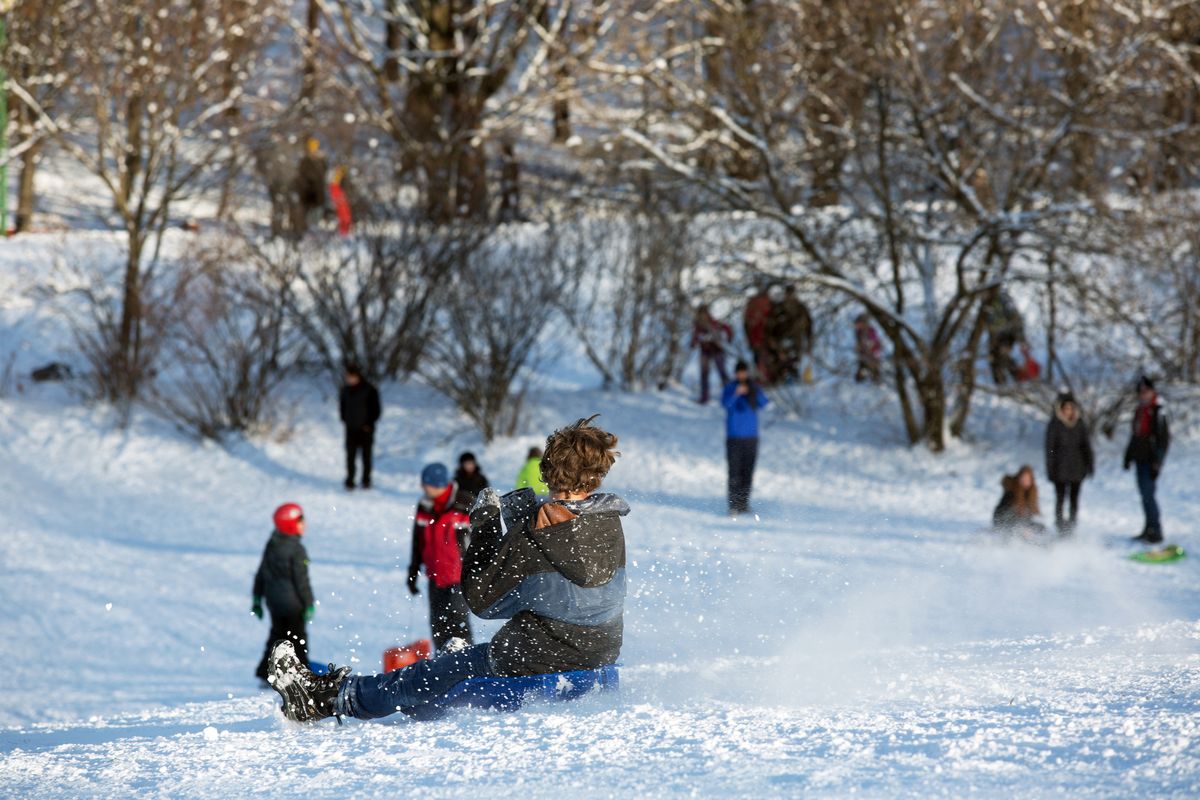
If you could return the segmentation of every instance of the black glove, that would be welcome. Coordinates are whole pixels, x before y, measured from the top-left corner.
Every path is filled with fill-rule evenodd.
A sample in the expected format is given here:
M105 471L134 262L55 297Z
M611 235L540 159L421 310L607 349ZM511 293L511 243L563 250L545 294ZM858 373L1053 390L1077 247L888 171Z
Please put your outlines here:
M1150 475L1153 480L1157 480L1161 469L1161 465L1150 465Z
M1131 465L1131 459L1126 458L1123 463L1123 468L1126 472L1130 469Z
M418 571L414 570L410 570L408 574L407 583L407 587L411 595L417 595L421 593L418 587Z

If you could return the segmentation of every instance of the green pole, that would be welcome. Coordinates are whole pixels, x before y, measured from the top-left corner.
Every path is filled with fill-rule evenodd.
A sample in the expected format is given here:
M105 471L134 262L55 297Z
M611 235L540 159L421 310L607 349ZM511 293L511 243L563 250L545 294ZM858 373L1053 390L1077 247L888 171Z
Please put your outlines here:
M7 98L8 92L7 77L3 64L3 58L6 54L6 41L5 18L9 4L0 0L0 238L6 237L8 232L7 129L8 120L7 107Z

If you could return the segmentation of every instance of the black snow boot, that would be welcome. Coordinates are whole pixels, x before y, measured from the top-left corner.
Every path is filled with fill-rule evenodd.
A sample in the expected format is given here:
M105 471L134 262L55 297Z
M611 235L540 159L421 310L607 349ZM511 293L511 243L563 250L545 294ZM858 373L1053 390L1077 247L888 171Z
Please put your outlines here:
M317 676L299 659L291 642L285 640L276 644L271 653L268 673L268 682L283 699L281 710L288 719L297 722L310 722L335 716L334 705L340 686L351 670L349 666L335 667L331 663L328 675Z

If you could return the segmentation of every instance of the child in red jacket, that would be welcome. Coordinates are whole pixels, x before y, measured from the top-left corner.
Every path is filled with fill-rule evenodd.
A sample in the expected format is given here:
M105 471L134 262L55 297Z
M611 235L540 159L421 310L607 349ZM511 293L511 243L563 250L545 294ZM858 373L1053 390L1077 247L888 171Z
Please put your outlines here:
M412 552L408 573L408 589L413 594L419 594L418 575L423 565L428 582L432 636L435 649L440 653L453 638L462 639L468 645L472 643L469 610L461 591L462 555L466 548L466 538L470 528L469 504L473 498L452 481L447 467L440 463L431 463L422 470L421 479L424 495L418 504L412 536Z

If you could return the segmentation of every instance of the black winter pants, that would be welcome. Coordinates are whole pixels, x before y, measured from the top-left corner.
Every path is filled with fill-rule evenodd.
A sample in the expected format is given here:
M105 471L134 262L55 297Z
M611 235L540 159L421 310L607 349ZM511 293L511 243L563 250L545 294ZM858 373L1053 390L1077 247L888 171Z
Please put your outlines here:
M267 677L268 662L271 650L276 642L286 639L293 642L298 657L304 665L308 663L306 624L301 610L293 613L280 614L270 610L271 627L263 656L256 670L256 676L265 681Z
M758 437L751 438L728 438L726 442L728 469L728 499L730 511L736 513L749 512L749 501L757 453Z
M371 481L373 441L373 431L354 431L347 429L345 438L347 486L352 486L355 480L356 468L356 459L358 452L362 452L362 482L364 486L369 485Z
M433 644L437 652L443 651L445 645L454 637L462 638L469 644L473 643L472 633L470 625L470 612L459 585L443 588L437 587L430 581L428 586Z
M1072 526L1076 523L1081 482L1055 482L1055 515L1056 525L1061 529L1064 524L1063 510L1065 501L1069 499L1069 516L1067 520L1068 525Z

